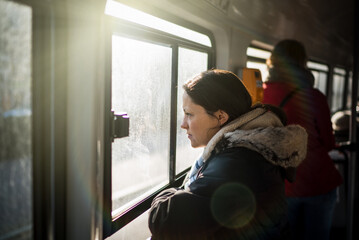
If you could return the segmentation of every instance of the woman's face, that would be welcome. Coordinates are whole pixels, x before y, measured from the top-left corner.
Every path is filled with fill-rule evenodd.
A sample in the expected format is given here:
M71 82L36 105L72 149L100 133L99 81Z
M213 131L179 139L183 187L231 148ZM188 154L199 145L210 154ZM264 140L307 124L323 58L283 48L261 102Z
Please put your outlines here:
M209 115L203 107L194 103L185 91L183 95L183 105L184 117L180 128L187 130L187 134L193 148L206 146L212 137L219 131L220 127L220 122L216 116L216 112L214 116Z

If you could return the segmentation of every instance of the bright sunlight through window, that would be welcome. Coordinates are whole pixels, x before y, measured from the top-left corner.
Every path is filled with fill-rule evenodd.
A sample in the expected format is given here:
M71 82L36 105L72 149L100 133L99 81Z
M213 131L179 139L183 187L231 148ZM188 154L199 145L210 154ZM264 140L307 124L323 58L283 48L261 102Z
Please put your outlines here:
M191 30L169 22L132 8L112 0L108 0L106 5L105 14L119 18L128 21L135 23L152 28L189 40L199 43L206 46L211 47L211 42L208 36Z
M329 69L327 65L322 64L310 61L307 62L307 67L311 69L319 70L327 72L329 71Z
M247 50L247 56L255 57L263 59L268 59L270 57L271 53L272 52L263 50L250 47L248 47Z

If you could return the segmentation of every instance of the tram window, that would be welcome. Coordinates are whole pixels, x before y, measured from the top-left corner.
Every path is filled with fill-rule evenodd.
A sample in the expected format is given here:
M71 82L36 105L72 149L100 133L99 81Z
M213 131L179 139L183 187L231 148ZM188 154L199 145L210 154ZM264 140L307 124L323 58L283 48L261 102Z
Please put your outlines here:
M112 109L116 112L125 112L131 117L130 132L129 137L114 140L112 147L112 186L113 216L120 207L154 187L168 182L169 137L170 119L170 106L171 82L171 48L121 37L114 35L112 39Z
M328 72L329 70L328 66L325 64L320 63L311 61L308 61L307 63L307 67L311 69L320 70L318 71Z
M214 52L210 38L206 35L163 20L131 8L132 14L122 14L128 7L113 1L108 1L105 13L113 16L112 41L112 77L106 95L112 100L105 101L111 106L104 107L115 112L126 112L130 118L129 137L115 139L104 148L112 152L106 158L110 163L105 171L109 177L105 176L105 192L104 200L109 207L105 209L104 226L112 225L104 230L104 237L109 236L118 230L123 231L120 235L136 229L135 225L144 223L139 219L133 220L147 210L154 193L162 188L174 186L180 182L185 173L201 152L201 149L192 149L184 130L180 128L183 119L182 100L182 85L188 79L212 66L211 61ZM178 29L174 32L162 26ZM197 34L182 35L185 31ZM159 23L153 26L151 22ZM133 19L133 15L139 16Z
M268 76L268 69L266 64L256 62L248 61L246 65L248 69L249 68L259 69L261 73L262 77L262 81L266 81L266 80Z
M262 79L265 82L268 76L268 69L266 64L266 60L270 57L271 53L270 51L253 47L248 47L246 52L248 60L246 64L247 69L248 68L252 68L259 69L261 73Z
M322 92L322 93L326 95L326 90L327 80L328 74L327 73L314 70L311 71L314 77L315 82L314 83L314 88L316 88Z
M247 50L247 56L259 58L261 59L265 59L265 60L269 58L271 54L271 52L266 50L261 49L253 47L248 47Z
M333 83L332 91L333 93L331 109L332 112L335 112L342 109L343 105L344 98L343 93L344 95L345 76L346 71L344 69L338 68L334 68Z
M31 52L32 40L32 11L31 7L10 1L0 1L0 112L0 207L0 239L32 239L32 227L33 223L32 218L32 164L33 160L32 145L32 91L31 64L32 56Z
M315 82L314 83L314 88L315 88L319 89L322 93L326 95L327 89L328 73L329 69L327 65L315 62L309 61L307 62L307 66L311 71L314 77Z
M182 85L189 79L200 72L206 70L208 65L208 54L201 52L184 48L179 48L178 76L178 80L177 121L177 133L176 170L176 174L181 172L193 163L193 159L197 159L200 154L203 150L202 148L191 148L190 143L188 139L184 130L180 128L182 121L183 114L182 103L182 96L183 92Z

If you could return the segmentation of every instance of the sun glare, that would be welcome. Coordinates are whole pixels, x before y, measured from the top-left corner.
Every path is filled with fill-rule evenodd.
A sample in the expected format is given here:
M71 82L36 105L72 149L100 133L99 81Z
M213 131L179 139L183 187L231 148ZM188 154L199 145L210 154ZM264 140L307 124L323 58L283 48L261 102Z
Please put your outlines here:
M208 36L191 30L164 20L153 16L112 0L108 0L106 5L105 14L138 24L152 28L183 38L199 43L206 46L211 47L211 42Z
M255 57L264 59L268 59L270 57L271 53L272 52L263 50L250 47L248 47L247 50L247 56Z
M314 62L310 61L307 62L307 67L311 68L312 69L324 71L328 71L329 69L327 65Z

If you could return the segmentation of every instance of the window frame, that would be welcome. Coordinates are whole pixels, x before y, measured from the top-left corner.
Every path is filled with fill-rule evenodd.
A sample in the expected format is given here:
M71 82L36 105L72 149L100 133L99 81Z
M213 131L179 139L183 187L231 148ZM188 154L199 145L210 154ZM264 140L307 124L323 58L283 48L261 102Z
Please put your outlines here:
M31 118L32 138L32 170L31 174L32 180L32 220L31 239L48 239L49 236L55 239L64 239L66 235L66 207L67 189L66 185L67 179L63 177L67 175L66 134L62 129L66 129L67 108L65 103L67 102L67 85L63 78L67 72L67 66L58 67L54 62L63 62L66 58L66 51L56 51L56 49L62 49L67 46L67 20L64 16L66 12L65 5L61 5L43 1L39 4L37 0L11 0L9 1L26 6L31 8L31 67L31 87L32 114Z
M22 0L17 2L31 6L33 10L32 29L33 33L32 40L32 48L33 106L33 196L33 239L47 239L51 236L56 239L63 239L66 237L67 179L63 177L67 175L66 137L68 135L62 130L67 128L67 107L65 103L67 102L67 92L68 88L65 80L68 69L65 65L61 69L54 63L63 61L67 58L66 51L55 51L67 46L68 23L64 17L66 11L65 6L42 2L39 4L33 0L26 2ZM56 19L58 25L53 25ZM44 69L50 70L45 72ZM56 147L52 146L56 143Z
M349 109L351 108L352 88L351 90L353 78L353 72L350 70L349 69L345 69L346 71L345 79L344 94L343 99L344 97L343 104L343 109Z
M330 90L331 92L332 97L330 103L330 109L332 113L334 113L345 109L347 102L346 96L348 91L347 87L348 89L349 75L348 70L343 67L339 66L334 66L332 70L332 85ZM339 76L344 81L343 85L343 89L339 96L342 102L338 109L332 109L334 98L334 78L335 76Z
M104 149L105 153L103 187L103 237L105 238L110 236L149 209L153 198L159 193L165 189L172 187L179 187L182 183L191 166L177 174L176 173L176 156L177 116L177 93L178 71L178 55L180 47L197 51L203 52L208 54L208 63L207 68L209 69L215 66L215 46L213 34L205 29L187 22L181 19L170 19L171 22L190 29L199 32L208 36L211 42L212 47L210 47L154 29L111 16L107 16L109 21L109 28L106 32L106 48L107 56L106 63L105 106L104 110L105 122L104 126L105 144ZM112 143L110 134L111 116L111 101L112 97L111 90L111 84L112 44L111 40L113 34L124 37L166 46L172 49L171 83L170 138L169 169L168 167L169 175L168 184L157 190L148 196L133 205L118 216L112 217L112 165L112 158L111 153ZM161 18L167 20L162 14Z
M307 68L311 71L315 71L320 73L324 73L326 74L326 78L325 80L326 82L325 93L326 96L328 99L330 87L329 81L330 73L330 66L327 64L323 62L316 61L314 60L308 59L307 63L308 62L310 62L322 65L324 65L329 69L326 71L321 69L309 67L308 66L307 64Z

